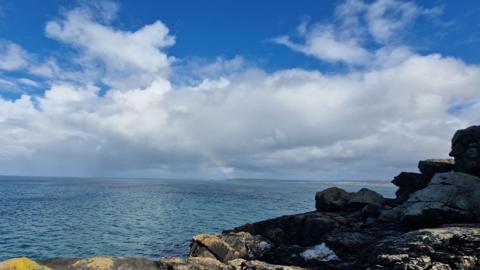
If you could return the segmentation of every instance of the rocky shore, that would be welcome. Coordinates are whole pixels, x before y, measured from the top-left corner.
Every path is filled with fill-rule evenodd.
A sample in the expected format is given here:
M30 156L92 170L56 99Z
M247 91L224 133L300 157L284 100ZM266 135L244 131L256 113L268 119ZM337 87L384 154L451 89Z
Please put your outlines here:
M433 159L420 161L418 167L420 172L402 172L391 181L398 187L395 198L384 198L374 191L364 188L356 192L350 192L334 187L318 192L315 197L316 211L280 217L238 227L216 235L198 235L193 237L188 258L165 258L155 261L138 258L114 257L99 257L79 259L55 259L35 262L27 258L15 258L0 263L0 270L96 269L100 270L115 269L129 270L138 269L203 269L226 270L243 269L247 270L288 269L427 269L436 270L459 269L480 269L480 126L473 126L456 132L452 140L451 159Z

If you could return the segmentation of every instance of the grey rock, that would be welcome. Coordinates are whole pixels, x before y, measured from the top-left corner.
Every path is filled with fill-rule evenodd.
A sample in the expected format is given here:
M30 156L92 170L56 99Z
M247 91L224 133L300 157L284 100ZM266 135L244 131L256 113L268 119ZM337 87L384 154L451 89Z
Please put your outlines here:
M449 172L447 173L440 173L435 175L427 187L412 194L408 200L398 207L401 213L401 221L407 224L421 226L432 226L440 224L460 222L474 222L480 220L480 178L468 174L457 172Z

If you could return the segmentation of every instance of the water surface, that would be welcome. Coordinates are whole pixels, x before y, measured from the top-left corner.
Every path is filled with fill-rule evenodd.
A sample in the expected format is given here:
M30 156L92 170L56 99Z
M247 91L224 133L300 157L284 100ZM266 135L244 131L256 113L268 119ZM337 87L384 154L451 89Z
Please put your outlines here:
M215 181L199 180L59 178L11 177L0 177L0 260L21 256L25 256L35 259L43 259L59 257L82 257L102 255L143 257L155 259L165 256L185 256L188 251L189 241L193 235L200 233L214 233L246 223L283 215L314 210L314 196L315 192L331 186L338 186L353 192L365 186L377 191L386 196L393 197L394 189L392 185L384 181L339 181L335 182L315 181L232 180Z

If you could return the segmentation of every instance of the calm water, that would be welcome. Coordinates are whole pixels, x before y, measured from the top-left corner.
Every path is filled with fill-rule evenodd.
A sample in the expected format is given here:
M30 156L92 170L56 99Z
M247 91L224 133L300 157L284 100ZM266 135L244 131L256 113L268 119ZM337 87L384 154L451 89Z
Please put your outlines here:
M164 256L184 256L188 250L189 239L197 233L212 233L243 224L281 215L309 211L314 209L314 193L329 186L339 186L351 191L367 186L387 196L393 196L394 187L387 182L334 182L300 181L234 180L218 181L180 180L96 179L0 177L0 261L11 257L26 256L36 259L42 259L58 257L82 257L98 255L130 256L156 258Z

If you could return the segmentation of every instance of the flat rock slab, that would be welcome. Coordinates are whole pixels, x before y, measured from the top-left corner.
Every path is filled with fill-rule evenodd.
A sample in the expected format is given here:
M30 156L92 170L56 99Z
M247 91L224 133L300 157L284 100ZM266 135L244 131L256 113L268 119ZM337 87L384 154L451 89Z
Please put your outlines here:
M404 223L417 226L428 227L449 223L470 222L477 222L480 218L480 178L468 174L457 172L450 172L436 174L427 187L412 194L408 200L397 208L400 213L400 220Z

